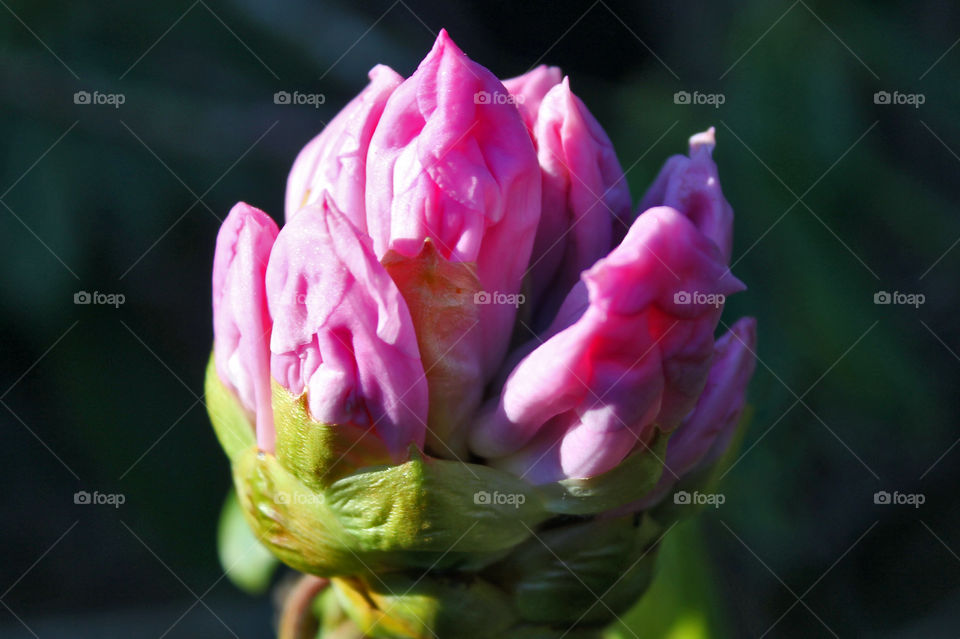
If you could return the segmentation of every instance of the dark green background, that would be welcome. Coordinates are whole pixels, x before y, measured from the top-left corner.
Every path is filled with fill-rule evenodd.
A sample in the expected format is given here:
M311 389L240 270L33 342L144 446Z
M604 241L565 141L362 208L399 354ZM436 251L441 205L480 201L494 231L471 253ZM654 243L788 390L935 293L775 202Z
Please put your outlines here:
M960 7L951 2L619 2L335 3L228 1L147 3L2 0L0 13L0 251L2 255L0 509L0 636L31 636L15 615L41 637L132 636L225 636L262 637L270 636L270 601L247 598L221 577L214 546L216 514L228 484L228 469L198 398L211 341L209 278L218 219L240 198L280 216L286 173L298 149L365 83L365 72L379 61L409 75L443 26L469 55L503 77L521 73L540 60L561 66L614 140L636 201L667 156L683 150L687 135L714 124L723 189L736 210L735 272L751 289L729 303L725 323L745 313L758 316L761 361L750 391L756 413L741 458L721 485L728 502L702 519L705 548L731 636L760 636L803 596L766 636L956 637L960 623L960 531L955 489L960 478L956 390L960 382L960 329L956 320L960 181L960 45ZM74 505L73 492L81 489L126 495L122 508ZM72 295L79 290L123 293L123 307L75 306ZM274 105L277 90L324 93L323 108ZM926 495L921 508L873 504L880 489ZM124 93L122 107L73 104L77 90ZM925 294L922 307L874 305L879 290ZM676 105L674 92L724 93L722 107ZM874 104L877 90L924 94L921 107Z

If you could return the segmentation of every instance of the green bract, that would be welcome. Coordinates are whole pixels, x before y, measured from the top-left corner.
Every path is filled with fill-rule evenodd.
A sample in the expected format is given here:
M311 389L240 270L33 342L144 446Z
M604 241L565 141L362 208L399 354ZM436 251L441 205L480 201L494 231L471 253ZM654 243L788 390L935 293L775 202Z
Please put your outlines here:
M275 455L257 449L251 417L231 390L219 381L211 361L207 375L207 403L218 439L230 458L238 508L258 541L279 559L299 571L333 579L332 593L323 596L325 610L341 607L360 631L371 637L549 638L562 636L568 628L597 628L637 599L649 583L660 527L650 517L596 517L639 499L657 485L668 437L661 434L610 472L594 477L535 486L509 473L483 465L433 458L412 446L405 462L395 463L372 429L317 423L309 414L305 396L295 396L274 382L272 404L277 435ZM270 573L262 570L251 578L260 587Z

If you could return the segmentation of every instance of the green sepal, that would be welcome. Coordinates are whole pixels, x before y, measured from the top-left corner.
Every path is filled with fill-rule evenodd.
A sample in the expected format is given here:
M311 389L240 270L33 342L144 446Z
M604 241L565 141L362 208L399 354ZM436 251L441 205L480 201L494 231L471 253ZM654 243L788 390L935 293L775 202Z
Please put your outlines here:
M365 634L376 639L433 639L437 637L456 637L460 639L501 639L503 635L516 621L516 614L507 596L499 589L476 576L410 575L403 573L390 573L385 575L361 578L336 579L332 583L345 610Z
M241 505L258 538L285 563L303 572L324 576L339 576L412 567L442 569L476 570L502 557L529 536L532 529L549 517L529 485L512 475L483 466L425 458L412 448L411 459L403 464L365 469L336 481L322 491L313 490L282 465L277 458L252 447L236 458L233 467L234 479ZM495 495L506 496L500 504Z
M212 425L219 441L229 459L234 460L237 455L255 443L255 424L252 417L242 405L238 397L220 379L217 373L213 353L210 355L205 377L205 402Z
M458 563L476 553L494 553L511 548L530 536L530 530L548 517L530 485L512 475L485 466L427 458L411 446L411 460L399 465L362 471L335 482L327 491L330 509L337 514L344 526L356 535L363 549L389 551L398 549L431 553L415 563L433 564L437 557L432 553L447 553L446 566Z
M224 572L235 585L249 594L262 594L268 587L278 564L276 557L260 543L247 523L236 497L236 493L231 488L222 507L218 524L217 540L218 556Z
M616 467L602 474L589 478L572 478L536 487L546 509L553 513L571 515L592 515L615 509L640 499L657 485L663 470L668 434L657 432L648 446L629 455Z
M618 614L631 606L650 584L656 555L654 545L662 530L654 521L646 517L631 515L614 519L601 519L577 522L549 529L517 548L498 569L503 573L493 578L506 584L523 621L539 624L588 626L609 623Z
M259 450L254 446L237 456L233 464L233 477L238 499L248 522L259 540L284 563L302 572L323 576L358 573L364 569L364 565L356 555L349 550L352 544L349 534L325 505L322 495L313 492L282 466L276 458Z
M272 405L276 435L276 456L287 469L312 489L319 490L359 468L390 463L390 456L386 447L372 428L363 428L349 424L339 425L326 424L312 420L307 405L307 393L295 395L272 379Z

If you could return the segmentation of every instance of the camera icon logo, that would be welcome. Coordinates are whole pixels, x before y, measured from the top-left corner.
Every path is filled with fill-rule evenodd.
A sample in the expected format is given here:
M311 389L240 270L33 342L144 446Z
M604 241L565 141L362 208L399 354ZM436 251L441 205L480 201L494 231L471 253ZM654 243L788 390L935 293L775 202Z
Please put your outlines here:
M480 291L475 293L474 298L474 304L485 305L491 303L491 296L489 292L484 291Z
M880 305L887 305L891 304L892 300L891 293L884 291L879 291L874 294L874 303Z
M73 295L74 304L79 305L88 305L92 303L92 298L91 294L85 291L78 291Z
M478 505L489 505L492 503L492 499L491 494L487 491L477 491L474 495L474 503Z
M679 91L674 93L673 99L674 103L680 105L684 105L691 104L691 94L686 91Z
M691 504L691 495L688 491L682 490L674 493L674 503L678 505L687 505Z
M276 502L281 505L285 505L290 503L290 495L285 492L278 492L276 496Z
M891 104L891 95L889 92L881 90L874 93L873 97L874 103L880 105Z
M91 104L91 95L88 91L82 90L74 93L73 96L73 100L75 104L82 105Z
M82 491L77 491L74 495L74 504L86 505L91 503L91 494L87 491L80 490Z
M886 505L891 504L891 494L887 491L877 491L874 495L874 503L880 505Z
M691 294L686 291L679 291L674 294L674 303L680 305L686 305L691 303Z
M273 100L275 104L282 105L286 105L291 104L292 98L290 93L286 91L279 91L274 94Z
M474 98L475 104L491 104L491 93L484 91L480 91L474 94Z

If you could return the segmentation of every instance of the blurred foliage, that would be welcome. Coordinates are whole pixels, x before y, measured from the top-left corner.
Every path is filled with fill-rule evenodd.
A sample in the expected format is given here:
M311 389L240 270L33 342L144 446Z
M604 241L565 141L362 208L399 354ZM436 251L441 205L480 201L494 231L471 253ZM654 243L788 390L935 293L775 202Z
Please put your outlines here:
M672 601L706 602L712 582L733 635L792 637L836 635L943 636L956 634L960 579L960 519L953 490L960 476L956 391L960 381L960 327L955 320L960 198L960 83L960 5L944 0L893 2L595 2L262 2L235 0L143 4L7 0L0 9L0 130L0 224L3 435L0 546L0 635L29 636L11 612L54 636L84 636L81 624L56 624L65 615L122 620L149 607L136 635L231 636L205 606L249 636L269 636L269 615L222 579L216 553L217 513L230 476L202 407L202 377L210 345L209 274L218 222L240 198L280 216L286 172L297 151L364 83L366 70L380 61L409 74L444 25L466 52L501 76L515 75L541 61L562 66L615 142L636 200L669 154L683 151L687 135L713 124L723 187L736 212L735 272L751 289L730 302L724 322L746 313L759 317L761 363L750 393L757 410L742 453L721 485L728 501L699 525L705 547L665 543L664 555L689 568L658 588ZM277 90L321 91L327 99L319 109L273 104ZM127 495L122 508L74 505L72 495L78 489ZM872 296L878 290L925 293L924 306L876 306ZM921 509L873 504L879 489L927 495ZM721 107L676 105L672 94L680 90L724 93ZM124 293L122 307L73 305L77 290ZM78 90L125 94L121 108L73 104ZM873 103L877 90L925 94L921 108Z

